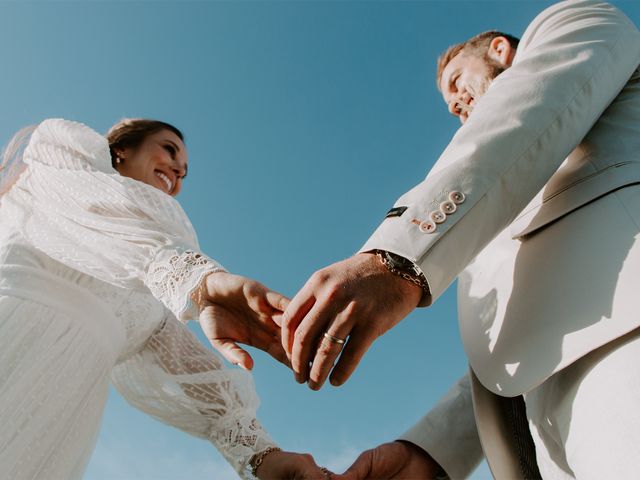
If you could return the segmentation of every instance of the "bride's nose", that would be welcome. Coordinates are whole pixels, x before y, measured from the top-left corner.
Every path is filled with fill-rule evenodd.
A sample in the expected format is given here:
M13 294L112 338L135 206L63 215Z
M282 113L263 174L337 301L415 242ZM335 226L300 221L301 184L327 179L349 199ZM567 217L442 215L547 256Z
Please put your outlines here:
M170 167L175 174L180 178L185 176L187 172L187 168L186 164L183 164L178 162L174 162Z

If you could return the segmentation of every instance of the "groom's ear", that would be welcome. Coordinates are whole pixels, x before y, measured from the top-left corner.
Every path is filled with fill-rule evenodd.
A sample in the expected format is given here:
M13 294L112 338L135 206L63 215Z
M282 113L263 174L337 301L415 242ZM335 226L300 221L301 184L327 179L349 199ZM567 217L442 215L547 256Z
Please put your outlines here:
M491 40L487 54L489 58L493 60L504 68L510 67L516 52L516 48L512 47L511 44L507 38L503 36L497 36Z

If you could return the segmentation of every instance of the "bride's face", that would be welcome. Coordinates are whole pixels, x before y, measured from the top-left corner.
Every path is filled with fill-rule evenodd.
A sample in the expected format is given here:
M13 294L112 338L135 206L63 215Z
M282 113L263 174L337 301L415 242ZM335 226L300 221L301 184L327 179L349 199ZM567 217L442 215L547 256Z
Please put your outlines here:
M175 133L169 130L162 130L146 137L141 144L136 147L127 148L117 152L122 161L115 166L120 174L143 182L155 187L172 196L176 196L180 192L183 180L187 173L188 163L188 157L185 145Z

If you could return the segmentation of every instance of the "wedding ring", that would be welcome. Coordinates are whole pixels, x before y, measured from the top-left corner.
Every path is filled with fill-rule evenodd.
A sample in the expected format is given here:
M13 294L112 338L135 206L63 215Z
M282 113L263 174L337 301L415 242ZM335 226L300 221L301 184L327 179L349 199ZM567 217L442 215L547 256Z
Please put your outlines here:
M345 343L345 339L341 339L332 335L327 332L325 332L324 335L324 337L331 341L331 342L339 344L343 344Z

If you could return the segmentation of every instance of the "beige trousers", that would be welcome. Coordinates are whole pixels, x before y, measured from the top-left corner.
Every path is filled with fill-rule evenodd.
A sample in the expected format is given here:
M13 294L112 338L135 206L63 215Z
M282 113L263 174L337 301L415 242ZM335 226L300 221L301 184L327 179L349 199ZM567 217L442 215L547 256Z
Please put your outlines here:
M544 479L608 479L623 480L640 478L640 328L592 352L553 376L525 395L525 401L530 430L535 444L539 470Z

